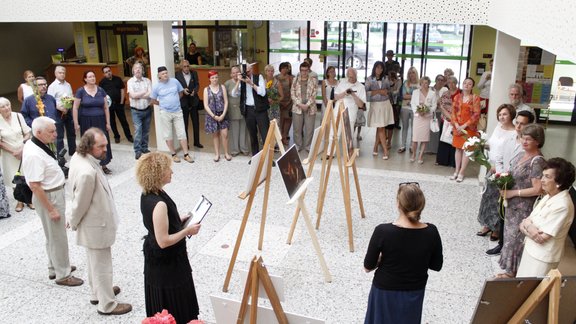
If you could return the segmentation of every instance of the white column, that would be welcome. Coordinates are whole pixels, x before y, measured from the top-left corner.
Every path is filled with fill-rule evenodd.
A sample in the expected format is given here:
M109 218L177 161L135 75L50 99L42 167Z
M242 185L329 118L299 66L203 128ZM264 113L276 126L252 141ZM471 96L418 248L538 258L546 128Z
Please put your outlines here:
M174 61L173 52L172 29L172 25L170 21L148 21L147 25L150 65L151 73L150 77L153 86L158 83L157 72L158 67L165 66L168 70L170 77L174 77ZM162 136L162 131L159 121L159 108L156 104L154 107L154 118L156 134L157 149L161 151L169 151L165 141ZM175 148L179 148L179 144L175 136Z
M490 94L487 133L491 134L497 124L496 110L501 104L510 102L508 96L508 87L516 81L517 70L520 47L520 40L500 31L497 31L494 58Z
M520 52L520 40L500 31L497 31L493 66L491 82L489 106L488 112L487 133L491 135L498 122L496 114L497 108L504 103L509 103L508 92L508 87L516 81L519 52ZM483 183L486 170L484 166L482 166L478 177L480 182Z

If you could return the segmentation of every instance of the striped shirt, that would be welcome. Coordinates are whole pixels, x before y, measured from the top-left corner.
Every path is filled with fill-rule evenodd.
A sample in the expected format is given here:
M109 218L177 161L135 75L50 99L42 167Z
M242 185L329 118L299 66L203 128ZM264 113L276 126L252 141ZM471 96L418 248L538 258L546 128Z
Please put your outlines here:
M140 79L135 78L137 77L133 77L128 80L127 85L127 90L129 95L130 105L133 108L140 110L144 110L150 105L151 101L149 97L152 89L151 81L147 78L143 77ZM146 91L146 97L144 98L135 99L130 96L130 94L138 94Z

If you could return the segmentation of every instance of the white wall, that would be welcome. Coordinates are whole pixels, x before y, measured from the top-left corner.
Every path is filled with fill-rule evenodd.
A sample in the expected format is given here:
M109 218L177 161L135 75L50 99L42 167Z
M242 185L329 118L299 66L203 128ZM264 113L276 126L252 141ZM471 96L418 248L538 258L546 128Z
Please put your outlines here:
M2 76L0 79L0 94L8 94L16 91L19 85L23 80L22 75L25 70L32 70L36 75L43 74L46 67L51 64L51 55L56 54L59 47L67 48L73 44L73 34L72 23L0 23L0 64L2 67ZM14 108L16 103L12 103Z
M576 61L576 36L574 32L576 28L574 1L556 0L549 0L545 1L535 0L520 0L508 1L500 0L498 1L492 1L488 15L488 25L496 29L504 32L521 40L525 43L540 47L559 56L563 56L572 61Z

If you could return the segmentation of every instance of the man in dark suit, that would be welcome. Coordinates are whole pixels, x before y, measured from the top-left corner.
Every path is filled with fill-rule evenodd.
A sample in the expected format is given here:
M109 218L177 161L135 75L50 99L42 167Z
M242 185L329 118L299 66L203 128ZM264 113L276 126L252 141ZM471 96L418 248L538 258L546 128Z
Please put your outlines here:
M190 69L190 63L186 60L181 61L181 72L176 72L175 77L181 84L184 89L183 95L180 100L182 109L186 136L189 142L188 127L188 117L190 116L192 122L194 141L194 147L203 148L203 146L200 142L199 137L199 117L198 113L199 99L198 95L199 85L199 81L197 72Z

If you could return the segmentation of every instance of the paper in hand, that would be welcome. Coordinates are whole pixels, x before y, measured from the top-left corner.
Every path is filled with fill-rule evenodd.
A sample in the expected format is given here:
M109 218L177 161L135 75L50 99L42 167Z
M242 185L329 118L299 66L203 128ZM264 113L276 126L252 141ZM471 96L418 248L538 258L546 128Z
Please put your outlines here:
M189 217L182 226L185 227L191 226L195 224L199 224L203 219L210 209L212 204L206 197L202 196L200 200L196 204L191 212L189 212L190 217Z

